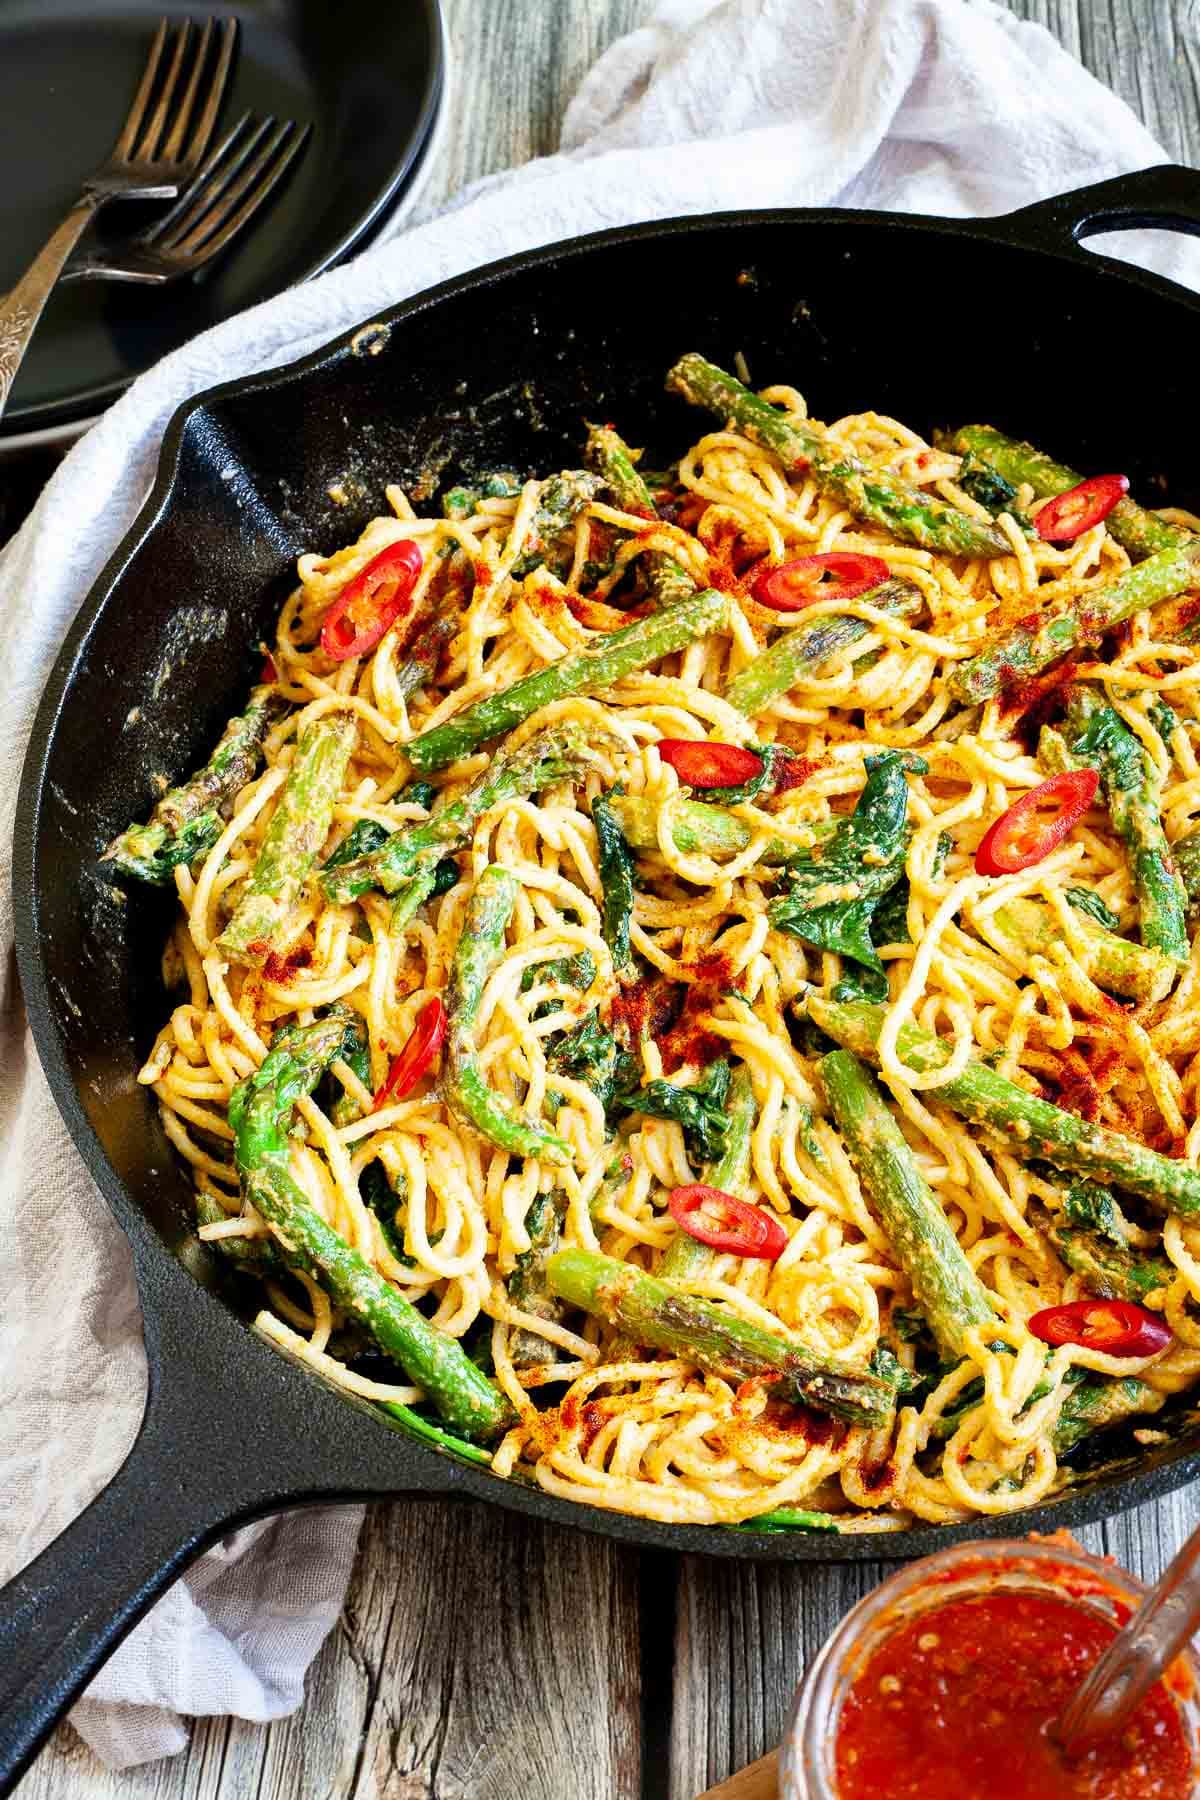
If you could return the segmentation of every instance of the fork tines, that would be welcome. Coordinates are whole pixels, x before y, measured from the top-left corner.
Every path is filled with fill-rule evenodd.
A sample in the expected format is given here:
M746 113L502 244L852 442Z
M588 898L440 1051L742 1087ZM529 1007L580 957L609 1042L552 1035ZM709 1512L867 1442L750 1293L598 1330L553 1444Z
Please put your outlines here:
M236 19L230 18L218 27L216 19L208 18L200 32L198 45L193 48L195 28L187 18L172 32L165 17L159 23L137 93L113 152L113 161L135 165L172 164L187 175L197 168L210 142L230 68L238 29ZM192 115L203 82L206 88L205 102L192 130ZM180 89L187 69L186 84Z
M140 236L138 243L147 250L197 267L219 252L266 199L304 145L310 128L288 119L278 123L271 117L256 122L248 112L239 120L195 176L186 193L158 223Z

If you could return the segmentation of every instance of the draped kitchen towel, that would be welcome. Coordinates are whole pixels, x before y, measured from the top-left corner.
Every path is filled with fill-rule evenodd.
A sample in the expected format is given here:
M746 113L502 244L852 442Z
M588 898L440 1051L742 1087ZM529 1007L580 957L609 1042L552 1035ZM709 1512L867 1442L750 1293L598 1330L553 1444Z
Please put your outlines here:
M1047 33L982 0L671 0L643 27L612 46L587 76L567 112L559 154L481 181L439 216L404 227L345 266L222 324L171 355L139 380L67 456L26 524L0 558L0 593L9 698L0 723L0 842L9 845L17 779L37 699L66 626L147 493L165 424L182 400L214 383L291 360L392 304L453 275L523 249L634 220L735 209L833 204L950 214L995 213L1165 157L1128 108L1074 62ZM0 1213L0 1495L4 1496L0 1576L7 1580L56 1534L109 1477L132 1443L144 1398L145 1364L128 1248L65 1135L33 1052L13 974L13 907L5 881L0 920L7 972L0 1067L3 1197ZM329 1508L268 1521L235 1533L201 1559L126 1640L71 1716L88 1743L114 1767L178 1752L186 1740L181 1715L226 1713L267 1721L298 1705L305 1671L341 1607L359 1529L359 1509ZM1165 250L1138 235L1123 250L1200 287L1195 247L1183 240Z

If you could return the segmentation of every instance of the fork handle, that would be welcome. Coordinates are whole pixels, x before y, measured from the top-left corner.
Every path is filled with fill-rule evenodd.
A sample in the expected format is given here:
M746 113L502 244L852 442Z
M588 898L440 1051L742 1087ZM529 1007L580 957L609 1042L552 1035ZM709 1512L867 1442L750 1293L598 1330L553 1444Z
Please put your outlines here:
M0 300L0 417L4 411L19 368L45 306L67 259L97 210L102 197L86 192L62 221L12 290Z

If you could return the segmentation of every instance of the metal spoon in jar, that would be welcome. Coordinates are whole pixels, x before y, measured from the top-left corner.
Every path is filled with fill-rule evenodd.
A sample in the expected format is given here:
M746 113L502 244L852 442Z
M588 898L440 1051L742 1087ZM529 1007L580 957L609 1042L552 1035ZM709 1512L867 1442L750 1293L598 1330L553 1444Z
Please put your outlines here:
M1200 1527L1189 1538L1125 1626L1111 1641L1069 1702L1051 1732L1066 1752L1118 1733L1153 1686L1160 1679L1200 1625Z

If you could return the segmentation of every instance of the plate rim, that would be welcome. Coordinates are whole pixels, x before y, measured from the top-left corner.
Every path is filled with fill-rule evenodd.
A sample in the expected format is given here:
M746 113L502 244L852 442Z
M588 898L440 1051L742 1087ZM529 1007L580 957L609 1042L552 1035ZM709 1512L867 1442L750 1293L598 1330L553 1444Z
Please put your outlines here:
M442 0L415 0L429 24L431 53L416 123L385 184L377 190L367 210L324 252L288 285L300 286L348 259L379 225L414 168L425 164L447 102L450 39ZM71 397L9 408L0 419L0 453L54 443L60 433L79 435L161 358L135 374L77 389ZM263 304L285 290L279 287L252 304ZM4 427L10 421L19 431L9 434ZM232 319L249 308L227 314Z

